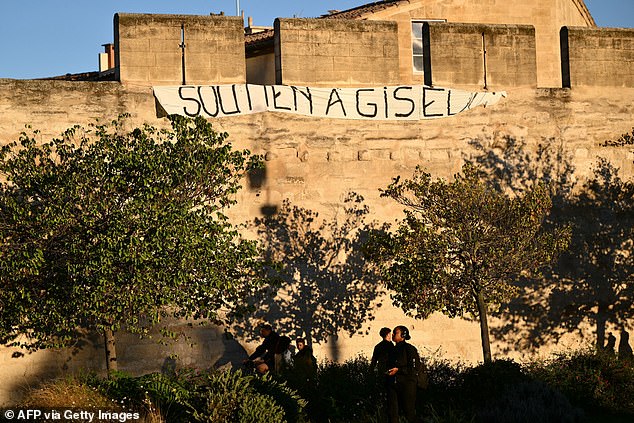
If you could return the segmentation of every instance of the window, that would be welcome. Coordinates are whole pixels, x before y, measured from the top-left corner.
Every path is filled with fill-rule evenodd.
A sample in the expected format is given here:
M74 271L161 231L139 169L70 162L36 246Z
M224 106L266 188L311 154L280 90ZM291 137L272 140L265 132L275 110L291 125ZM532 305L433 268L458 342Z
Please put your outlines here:
M412 39L413 61L413 68L414 72L423 72L423 22L412 22Z
M423 26L425 22L446 22L446 20L435 19L433 20L428 20L412 21L412 40L413 62L413 68L414 72L424 72L424 63L423 59L424 55L423 50Z

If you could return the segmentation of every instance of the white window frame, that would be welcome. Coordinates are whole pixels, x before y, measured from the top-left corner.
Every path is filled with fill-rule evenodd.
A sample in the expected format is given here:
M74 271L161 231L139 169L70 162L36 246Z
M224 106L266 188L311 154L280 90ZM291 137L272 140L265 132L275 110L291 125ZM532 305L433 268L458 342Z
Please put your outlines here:
M411 21L411 35L412 57L412 69L415 74L424 74L423 37L422 32L423 24L427 22L447 22L447 19L415 19ZM417 64L420 64L420 69L417 69Z

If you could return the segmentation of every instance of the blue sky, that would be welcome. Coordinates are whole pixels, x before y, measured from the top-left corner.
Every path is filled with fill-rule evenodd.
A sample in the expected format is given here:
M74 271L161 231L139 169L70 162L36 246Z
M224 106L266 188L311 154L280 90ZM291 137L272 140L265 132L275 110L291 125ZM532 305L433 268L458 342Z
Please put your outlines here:
M116 12L153 13L203 14L224 12L229 15L236 15L236 0L17 0L2 0L0 7L0 38L3 42L0 46L0 78L28 79L98 70L98 53L102 51L102 44L113 42L113 16ZM315 17L325 13L330 9L345 10L368 2L372 0L328 0L312 1L290 0L240 0L240 8L244 10L246 15L254 17L254 25L271 25L276 17ZM599 27L634 27L634 0L584 0Z

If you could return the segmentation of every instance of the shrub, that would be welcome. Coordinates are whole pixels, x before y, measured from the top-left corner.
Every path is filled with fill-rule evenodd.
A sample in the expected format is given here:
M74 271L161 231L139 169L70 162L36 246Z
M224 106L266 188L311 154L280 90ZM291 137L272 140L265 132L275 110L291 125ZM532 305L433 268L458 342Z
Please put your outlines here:
M156 404L167 421L171 423L207 422L228 423L300 422L307 402L285 384L275 380L268 376L260 377L244 374L240 371L234 372L223 371L201 372L191 369L181 369L168 376L160 373L153 373L138 377L132 377L120 372L113 374L110 379L103 379L93 376L86 378L92 385L98 388L105 394L121 403L134 407L150 403Z
M105 395L96 387L88 384L80 378L68 378L50 381L43 384L39 387L28 391L24 399L18 406L22 408L53 409L62 409L71 408L89 411L100 410L118 412L139 412L141 418L138 423L164 423L162 416L148 401L138 407L127 408L119 401Z
M308 410L311 420L320 421L360 422L370 420L377 415L384 402L383 386L374 373L370 372L369 361L362 355L343 363L325 362L320 365L317 374L317 379L314 387L306 389L310 392Z
M576 423L581 421L583 417L583 411L572 406L567 398L562 394L539 381L528 380L515 384L508 384L503 392L498 396L489 399L476 411L477 421L485 423L532 423L536 422L549 423Z
M512 386L527 381L528 377L523 371L520 365L512 360L501 359L479 365L472 368L468 368L463 374L462 379L462 384L463 398L472 403L480 403L500 395Z
M441 417L434 409L433 404L437 410L443 410L443 414L447 410L453 410L454 399L459 396L457 392L463 384L463 374L466 368L462 363L454 363L436 356L426 358L429 375L429 387L424 391L419 391L418 401L422 408L429 408L428 414L432 416L436 416L436 420ZM453 416L448 418L452 421Z
M253 381L256 376L244 376L240 370L236 372L222 372L209 374L203 386L199 386L197 394L193 399L194 410L192 414L193 420L197 422L222 423L281 423L285 421L283 408L275 402L273 397L259 392L254 388Z
M78 381L72 378L66 378L47 382L38 387L28 391L20 406L28 408L33 408L54 409L64 407L84 408L88 410L97 409L111 409L119 407L112 400L97 390Z
M556 354L552 359L541 362L532 363L529 367L531 375L564 393L575 403L585 408L590 407L598 407L616 412L634 414L634 368L631 364L619 360L612 355L588 349L569 353Z

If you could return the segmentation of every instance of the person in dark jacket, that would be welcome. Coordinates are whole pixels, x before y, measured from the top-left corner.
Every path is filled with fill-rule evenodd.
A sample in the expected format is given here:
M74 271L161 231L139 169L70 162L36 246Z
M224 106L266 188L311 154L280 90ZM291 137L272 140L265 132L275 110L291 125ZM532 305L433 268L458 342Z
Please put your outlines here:
M633 351L629 343L629 333L625 329L621 329L618 351L618 356L619 360L634 362L634 356Z
M399 412L403 413L409 423L414 423L416 418L416 410L417 370L420 364L420 358L417 349L405 341L410 340L409 330L404 326L398 326L393 329L392 339L395 344L388 361L388 381L387 385L388 409L389 423L399 423Z
M254 353L249 356L247 360L244 361L245 364L251 362L255 367L259 373L263 374L270 370L275 370L275 356L279 341L279 336L276 332L272 330L272 326L268 324L264 324L260 326L260 334L264 339L261 345L257 347Z
M315 357L314 357L312 348L306 344L305 338L297 338L296 342L297 352L293 358L293 362L294 370L299 380L303 383L310 383L314 378L316 374L317 366Z
M390 353L394 347L393 343L391 341L391 329L385 327L380 330L379 334L383 340L375 345L371 359L370 370L374 371L376 368L379 375L385 375L388 368L387 366Z

